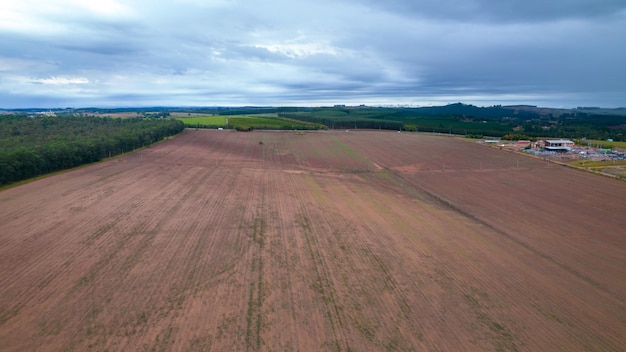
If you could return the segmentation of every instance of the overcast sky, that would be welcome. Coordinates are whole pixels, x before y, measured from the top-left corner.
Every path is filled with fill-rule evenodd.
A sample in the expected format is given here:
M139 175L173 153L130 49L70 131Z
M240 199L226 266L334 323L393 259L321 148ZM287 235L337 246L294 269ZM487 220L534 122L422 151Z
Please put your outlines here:
M207 106L224 105L296 105L369 104L439 105L460 102L483 106L495 104L527 104L555 107L597 106L608 107L626 106L626 0L320 0L311 1L275 0L254 1L248 0L0 0L0 108L47 107Z

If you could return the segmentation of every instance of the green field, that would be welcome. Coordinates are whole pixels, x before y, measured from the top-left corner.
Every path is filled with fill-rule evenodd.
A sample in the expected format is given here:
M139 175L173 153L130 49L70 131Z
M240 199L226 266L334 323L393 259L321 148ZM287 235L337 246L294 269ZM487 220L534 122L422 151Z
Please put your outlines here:
M218 115L196 115L192 117L182 117L174 116L179 120L183 122L187 127L211 127L213 128L218 127L222 127L226 126L227 117Z
M618 178L626 179L626 160L617 160L597 161L580 160L568 163L573 166L578 167L584 168L590 171L597 172L607 175L611 175Z
M578 160L568 163L571 165L581 167L595 168L595 167L618 166L626 166L626 160L618 160L596 161L582 160Z
M622 141L614 141L610 142L605 140L580 140L580 145L586 146L584 145L598 146L602 148L611 149L617 147L626 149L626 142Z
M282 130L297 129L305 129L309 130L314 129L324 129L325 126L315 123L308 122L287 118L280 118L275 114L256 114L254 115L230 115L228 121L228 126L240 130L263 129L278 129Z
M247 131L255 129L273 129L284 130L295 129L302 130L325 129L325 126L316 123L301 121L295 119L278 117L277 113L267 113L263 114L222 115L202 115L183 117L174 115L177 119L182 121L187 127L206 128L214 128L221 127Z

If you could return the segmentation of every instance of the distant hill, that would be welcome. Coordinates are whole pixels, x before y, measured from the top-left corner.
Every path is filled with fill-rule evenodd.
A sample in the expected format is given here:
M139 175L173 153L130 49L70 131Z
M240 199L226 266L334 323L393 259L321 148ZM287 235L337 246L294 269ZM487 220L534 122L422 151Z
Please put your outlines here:
M587 107L579 107L575 109L567 109L557 108L541 107L525 105L517 105L513 106L503 106L507 109L512 109L518 111L525 111L537 113L540 115L546 116L551 114L552 116L557 117L564 114L571 114L582 113L590 115L605 115L626 116L626 108L609 108Z

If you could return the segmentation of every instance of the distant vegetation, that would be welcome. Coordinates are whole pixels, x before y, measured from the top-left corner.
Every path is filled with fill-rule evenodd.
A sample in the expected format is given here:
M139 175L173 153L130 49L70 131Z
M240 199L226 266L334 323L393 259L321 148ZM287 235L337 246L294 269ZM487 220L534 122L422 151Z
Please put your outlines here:
M200 116L186 117L180 117L176 116L176 118L184 123L186 127L205 128L217 128L226 126L227 117L218 115L198 115Z
M290 118L280 117L275 113L269 113L265 112L254 114L236 114L210 115L195 117L176 117L180 120L184 122L187 127L204 128L217 128L222 127L235 129L239 131L250 131L256 129L291 130L309 130L326 129L325 125Z
M241 122L240 128L306 129L292 126L293 120L320 125L330 129L382 129L453 134L470 136L501 137L513 135L524 136L528 139L541 138L579 138L622 141L626 140L626 109L605 109L593 108L559 109L543 108L525 105L480 107L458 103L444 106L415 108L393 107L341 106L312 108L308 107L224 107L184 109L186 114L211 114L222 117L231 117ZM279 119L292 119L290 123L276 125ZM269 118L275 121L260 120L253 121L253 117ZM223 127L236 128L235 124ZM194 122L184 122L191 127ZM172 112L181 110L171 108Z
M290 130L310 130L323 129L327 128L323 124L309 122L291 118L279 117L275 114L261 114L257 115L233 115L228 117L228 125L233 128L243 131L248 131L254 129L267 129Z
M246 131L257 129L296 130L327 129L374 129L453 134L474 138L493 137L513 139L568 138L583 141L601 141L614 140L613 144L601 143L615 148L626 139L626 109L605 109L585 107L574 109L554 109L523 105L480 107L458 103L445 106L416 108L351 106L317 107L227 107L171 108L166 107L119 109L57 109L45 114L35 114L35 110L16 110L8 112L20 115L0 115L0 185L46 173L99 160L106 156L120 153L149 144L187 128L225 128Z
M624 140L626 132L626 116L620 115L590 114L576 110L541 109L523 106L482 108L463 104L454 104L442 107L412 108L340 107L310 109L294 112L279 112L278 116L324 124L329 128L353 128L386 129L468 135L478 135L498 137L515 134L525 136L529 139L540 137L611 139L618 141Z
M608 149L615 149L617 148L622 150L626 150L626 142L624 141L618 141L596 140L586 139L584 140L575 140L576 143L582 145L594 146L599 148Z
M150 119L134 118L128 119L86 116L43 116L29 117L25 115L0 115L0 185L3 185L43 174L101 160L105 157L118 154L148 145L180 132L184 129L183 122L171 119Z
M532 137L527 135L516 133L510 133L512 134L507 134L503 136L502 137L503 140L507 140L514 141L524 140L535 141L535 138Z
M187 127L210 128L268 129L300 129L321 128L352 129L357 128L397 130L491 137L502 137L508 134L518 134L534 138L546 137L551 138L589 139L622 141L626 140L626 108L610 109L591 107L581 107L574 109L562 109L546 108L527 105L478 107L471 105L457 103L444 106L411 108L403 107L336 106L332 107L206 107L183 108L169 107L106 109L56 109L55 113L75 113L133 117L174 117L182 120ZM226 119L231 117L233 122L226 124ZM32 110L19 110L24 114Z

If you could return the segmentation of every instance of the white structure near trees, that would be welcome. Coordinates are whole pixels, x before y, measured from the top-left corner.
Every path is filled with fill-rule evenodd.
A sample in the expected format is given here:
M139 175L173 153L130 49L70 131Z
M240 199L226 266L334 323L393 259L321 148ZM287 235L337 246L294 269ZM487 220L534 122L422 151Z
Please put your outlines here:
M574 142L570 140L559 139L557 140L546 140L544 144L544 148L545 150L554 151L570 151L574 145Z

